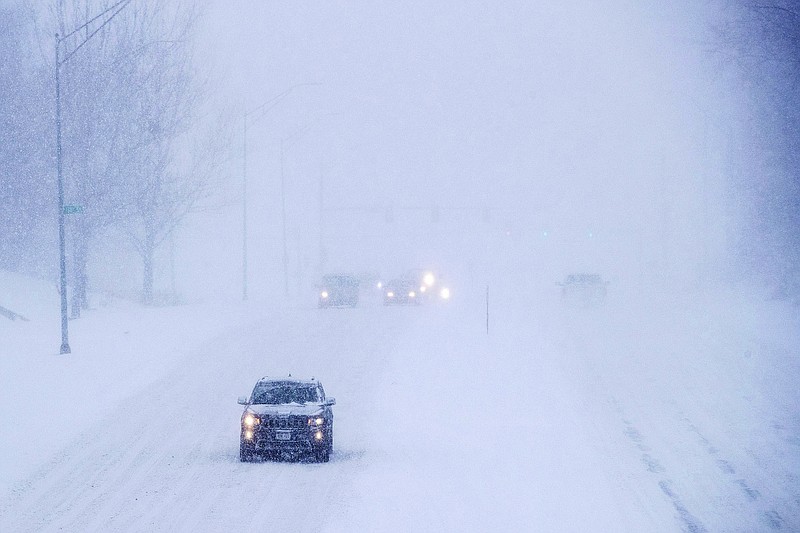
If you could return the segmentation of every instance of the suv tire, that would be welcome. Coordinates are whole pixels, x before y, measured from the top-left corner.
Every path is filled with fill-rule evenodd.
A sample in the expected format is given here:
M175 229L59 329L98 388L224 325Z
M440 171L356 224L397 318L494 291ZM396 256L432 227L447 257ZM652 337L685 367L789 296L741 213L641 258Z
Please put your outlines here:
M248 444L240 440L240 462L251 462L255 454L254 447L252 444Z
M314 455L316 462L325 463L329 462L330 456L330 447L326 446L318 450L315 450Z

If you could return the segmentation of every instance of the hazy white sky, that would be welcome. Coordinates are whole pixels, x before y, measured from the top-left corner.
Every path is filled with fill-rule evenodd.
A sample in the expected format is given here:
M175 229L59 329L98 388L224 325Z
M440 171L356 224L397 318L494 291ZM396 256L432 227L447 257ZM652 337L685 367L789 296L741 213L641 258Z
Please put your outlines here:
M515 231L534 234L551 225L575 235L593 230L611 238L603 253L660 254L671 253L665 245L647 252L648 245L699 234L700 213L717 181L705 146L712 144L707 121L717 111L707 86L710 78L702 59L703 19L697 6L652 7L635 1L519 2L272 2L237 0L209 2L197 55L213 68L220 85L218 100L249 110L296 84L320 83L297 88L278 106L248 130L248 168L255 228L263 226L263 242L274 242L279 191L280 139L311 126L286 146L284 159L289 230L299 263L317 247L320 177L324 175L326 207L442 207L442 227L461 224L452 208L493 208L494 220L515 226ZM385 221L383 212L354 216L339 224L366 228ZM396 239L404 247L413 246L413 239L396 227L371 237ZM328 239L370 239L369 233L332 228ZM415 235L432 233L429 216L424 214L409 233ZM672 248L695 253L676 241ZM327 217L331 229L338 214Z

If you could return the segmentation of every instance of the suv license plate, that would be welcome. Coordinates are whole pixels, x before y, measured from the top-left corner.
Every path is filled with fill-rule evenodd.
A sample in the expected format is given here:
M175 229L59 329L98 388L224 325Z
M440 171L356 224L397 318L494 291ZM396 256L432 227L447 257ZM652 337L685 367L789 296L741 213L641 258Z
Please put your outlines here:
M280 440L287 441L291 439L291 431L289 430L277 430L276 433L276 440Z

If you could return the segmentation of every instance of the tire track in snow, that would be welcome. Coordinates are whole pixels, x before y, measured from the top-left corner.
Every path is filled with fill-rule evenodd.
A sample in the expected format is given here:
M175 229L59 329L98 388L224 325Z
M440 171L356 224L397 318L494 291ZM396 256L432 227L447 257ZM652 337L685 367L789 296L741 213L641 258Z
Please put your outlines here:
M713 459L715 464L728 478L730 483L738 487L747 500L754 504L761 498L762 493L758 489L753 488L753 484L744 478L737 476L737 469L732 462L725 458L721 457L719 448L715 446L703 435L695 424L687 417L683 417L682 420L686 425L688 431L694 434L697 441ZM774 509L762 509L755 511L759 521L774 530L781 530L786 526L786 522L778 512Z
M685 527L685 531L692 533L705 533L707 530L697 518L689 512L673 489L670 480L660 480L658 484L662 491L671 501Z
M671 502L685 530L689 533L705 533L707 530L700 520L688 510L674 488L671 479L661 479L657 482L659 487L664 494ZM651 455L651 448L645 444L643 435L628 419L623 418L623 422L625 426L624 433L635 445L641 453L641 461L648 471L655 474L666 474L666 470L662 465L660 461ZM617 405L618 412L622 413L621 408Z
M596 407L604 402L608 407L606 420L609 427L623 425L622 433L627 441L633 444L638 452L638 463L647 473L656 475L658 480L649 492L654 497L665 496L663 507L667 513L670 506L675 512L674 518L680 525L681 530L690 533L704 533L708 531L704 523L691 512L678 493L667 469L657 453L655 453L638 427L629 419L617 395L627 398L636 398L635 394L629 391L627 373L622 386L610 386L614 381L615 366L625 363L624 355L628 349L617 345L616 339L612 342L603 342L608 336L602 328L615 328L610 325L600 322L601 316L569 316L566 323L565 338L562 342L564 353L570 355L565 359L572 360L570 375L585 376L584 389L591 392L586 401L588 406L591 399ZM597 318L598 323L591 322Z
M766 459L754 457L756 465L743 458L725 456L697 436L683 432L685 422L680 421L684 413L678 406L694 402L695 412L714 414L709 408L716 405L703 395L707 389L686 387L683 398L675 397L671 389L665 386L662 396L646 396L628 384L628 376L622 379L614 374L615 359L611 357L602 358L603 343L591 344L592 338L583 329L577 328L572 334L584 336L576 340L569 339L574 346L572 351L579 355L588 354L586 368L592 368L594 361L611 363L597 368L604 377L608 376L608 382L619 384L604 390L619 390L618 394L625 399L641 396L652 403L646 406L664 407L660 412L647 411L635 404L630 406L644 426L631 422L617 402L617 414L622 423L622 432L635 447L639 462L649 474L654 474L660 481L659 488L677 512L682 528L688 531L717 530L739 530L746 531L799 530L794 510L800 507L800 499L790 489L797 486L797 480L786 467L792 459L792 451L791 431L783 431L783 425L773 422L772 427L789 446L775 448L775 453L768 453ZM656 386L669 384L668 380L661 381L658 375L649 371L640 373ZM730 440L728 447L745 454L754 455L750 449L735 446L743 441ZM630 358L634 364L648 360L642 356ZM645 440L640 429L649 430L649 442ZM654 425L655 415L661 415L665 419ZM633 374L633 379L643 382L639 375ZM603 382L602 376L597 376L598 384ZM625 346L616 349L624 354ZM742 462L746 463L747 468L740 468Z

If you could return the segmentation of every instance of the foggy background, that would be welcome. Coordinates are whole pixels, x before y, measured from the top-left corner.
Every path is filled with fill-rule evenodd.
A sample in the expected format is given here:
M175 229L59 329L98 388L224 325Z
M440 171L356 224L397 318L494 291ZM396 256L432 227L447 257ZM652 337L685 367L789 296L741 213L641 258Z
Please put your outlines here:
M783 10L725 1L654 7L637 2L505 3L501 6L480 2L397 3L393 2L171 2L150 11L154 23L135 54L154 53L145 61L180 63L188 96L184 125L158 140L173 153L169 164L185 177L205 172L200 194L181 205L185 213L170 222L153 222L162 231L153 252L155 301L191 301L241 298L243 270L243 208L246 199L248 291L253 298L283 298L285 260L290 297L306 297L323 271L371 271L390 278L411 267L432 266L479 286L514 268L530 283L549 285L570 271L596 271L628 287L646 283L692 290L711 281L751 281L780 297L796 298L796 137L797 61L793 3ZM2 196L5 206L1 262L6 268L56 280L56 253L52 41L48 30L59 17L79 22L107 5L72 1L35 4L5 0L2 39ZM129 222L150 208L122 206L145 177L110 181L109 165L71 163L84 150L69 134L70 123L83 122L99 139L122 138L108 153L126 154L135 141L130 132L151 121L141 114L125 117L112 110L101 121L86 110L95 87L107 87L122 60L103 63L104 50L114 50L114 25L126 29L134 8L106 26L104 45L92 41L63 66L66 204L86 205L87 215L67 216L68 265L86 263L85 284L92 290L139 299L144 271ZM103 184L117 200L94 213L87 185ZM207 160L189 157L187 146L200 146ZM116 137L96 125L114 121ZM285 201L286 238L284 251L281 198ZM123 97L136 102L142 91ZM179 86L165 78L160 87ZM122 159L117 168L134 168Z
M344 4L279 6L259 4L218 7L209 13L209 58L226 57L220 72L233 91L252 104L294 84L313 82L321 85L297 88L275 112L275 123L253 128L249 155L265 229L254 228L255 242L280 242L278 211L279 137L298 129L305 120L318 121L285 156L290 257L304 276L319 270L319 182L324 181L322 233L326 267L347 270L374 270L397 276L398 265L436 264L440 269L495 270L498 264L520 266L533 279L540 275L549 282L574 269L601 270L637 280L645 272L681 275L692 281L703 274L704 262L720 255L720 171L703 151L720 138L702 121L719 110L716 100L710 104L699 52L675 30L696 19L696 13L678 13L665 22L665 15L634 5L590 6L532 6L525 2L498 8L479 3L422 5L371 4L357 8ZM265 259L280 265L280 251L275 245Z

